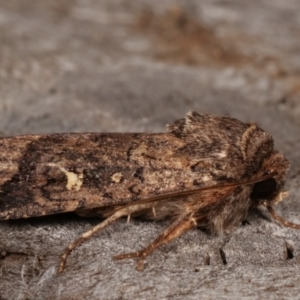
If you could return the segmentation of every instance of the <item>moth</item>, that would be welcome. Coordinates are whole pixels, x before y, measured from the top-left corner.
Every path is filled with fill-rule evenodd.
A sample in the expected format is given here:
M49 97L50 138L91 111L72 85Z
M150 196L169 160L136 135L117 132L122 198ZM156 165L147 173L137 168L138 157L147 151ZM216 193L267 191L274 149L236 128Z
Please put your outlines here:
M67 258L73 249L110 224L122 217L140 217L151 220L170 219L170 224L150 245L139 251L131 253L118 255L114 259L138 258L137 269L142 270L145 258L160 246L169 242L195 227L205 228L213 234L220 234L232 230L244 220L252 207L266 207L274 219L285 226L300 229L300 225L286 221L274 211L273 207L288 195L283 189L290 165L286 158L274 149L272 136L253 123L244 123L236 119L194 112L189 112L186 117L167 126L168 133L73 133L8 137L0 139L0 220L35 217L68 212L75 212L82 216L98 216L104 219L101 223L82 235L65 249L59 267L59 273L64 270Z

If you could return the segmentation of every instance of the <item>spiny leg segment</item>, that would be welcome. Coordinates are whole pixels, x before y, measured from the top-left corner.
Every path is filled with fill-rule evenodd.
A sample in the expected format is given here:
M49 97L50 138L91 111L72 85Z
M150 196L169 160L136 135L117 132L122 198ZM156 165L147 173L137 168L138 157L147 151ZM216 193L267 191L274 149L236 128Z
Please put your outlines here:
M59 273L63 272L64 268L65 268L66 260L67 258L74 249L86 241L98 232L122 217L127 216L137 211L139 211L145 209L152 208L156 204L152 202L153 203L138 203L130 205L120 209L112 215L102 222L88 231L81 235L80 237L70 244L68 246L64 251L63 255L62 255L59 267Z
M118 255L113 258L117 260L137 257L139 258L137 268L140 272L143 268L145 258L153 252L157 248L162 245L167 243L181 235L192 228L198 226L196 221L191 214L189 215L184 215L179 218L175 221L160 235L152 243L142 250L136 252Z

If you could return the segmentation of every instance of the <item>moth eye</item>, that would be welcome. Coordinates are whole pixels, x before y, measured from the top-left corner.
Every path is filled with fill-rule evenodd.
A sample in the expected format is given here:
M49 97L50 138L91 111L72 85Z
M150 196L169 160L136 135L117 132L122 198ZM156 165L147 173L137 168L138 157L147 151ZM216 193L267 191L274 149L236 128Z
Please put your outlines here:
M265 180L264 181L258 182L255 184L251 193L250 198L253 200L257 200L261 199L261 200L265 199L269 199L274 195L277 186L276 181L274 178L270 178Z

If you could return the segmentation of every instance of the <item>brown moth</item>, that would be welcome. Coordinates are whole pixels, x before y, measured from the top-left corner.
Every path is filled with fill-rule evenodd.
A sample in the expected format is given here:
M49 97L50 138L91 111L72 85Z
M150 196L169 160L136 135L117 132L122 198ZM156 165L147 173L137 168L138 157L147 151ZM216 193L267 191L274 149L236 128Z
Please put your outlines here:
M82 216L98 216L106 220L84 234L66 248L62 257L58 272L63 272L68 255L72 250L111 223L124 216L141 217L152 220L167 218L171 219L171 225L145 249L133 253L117 255L115 259L138 257L138 270L143 268L144 259L158 247L172 240L195 227L203 227L216 234L231 230L243 221L251 207L265 206L274 218L285 226L300 229L300 225L291 223L278 216L273 209L274 205L281 201L288 193L282 191L290 164L284 157L273 148L273 138L255 124L242 122L232 118L189 112L185 119L181 119L168 126L168 133L85 133L15 136L0 139L0 220L34 217L73 211Z

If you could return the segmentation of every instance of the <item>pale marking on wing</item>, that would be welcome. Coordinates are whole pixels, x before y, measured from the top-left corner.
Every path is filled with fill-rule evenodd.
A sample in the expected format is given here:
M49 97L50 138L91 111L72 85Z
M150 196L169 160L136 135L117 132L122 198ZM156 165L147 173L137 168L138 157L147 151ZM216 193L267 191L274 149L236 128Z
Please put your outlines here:
M220 157L218 158L223 158L227 157L227 152L225 151L221 151L223 152L216 153L216 156Z
M71 190L79 191L81 188L83 181L83 173L75 174L77 173L71 172L70 172L63 167L60 166L56 164L50 163L49 162L48 166L60 168L59 169L66 175L67 179L66 189Z
M201 177L201 181L206 182L212 180L211 176L207 175L203 175L205 176Z
M118 172L116 173L114 173L111 177L112 181L116 183L120 183L120 181L121 181L123 177L122 173Z

